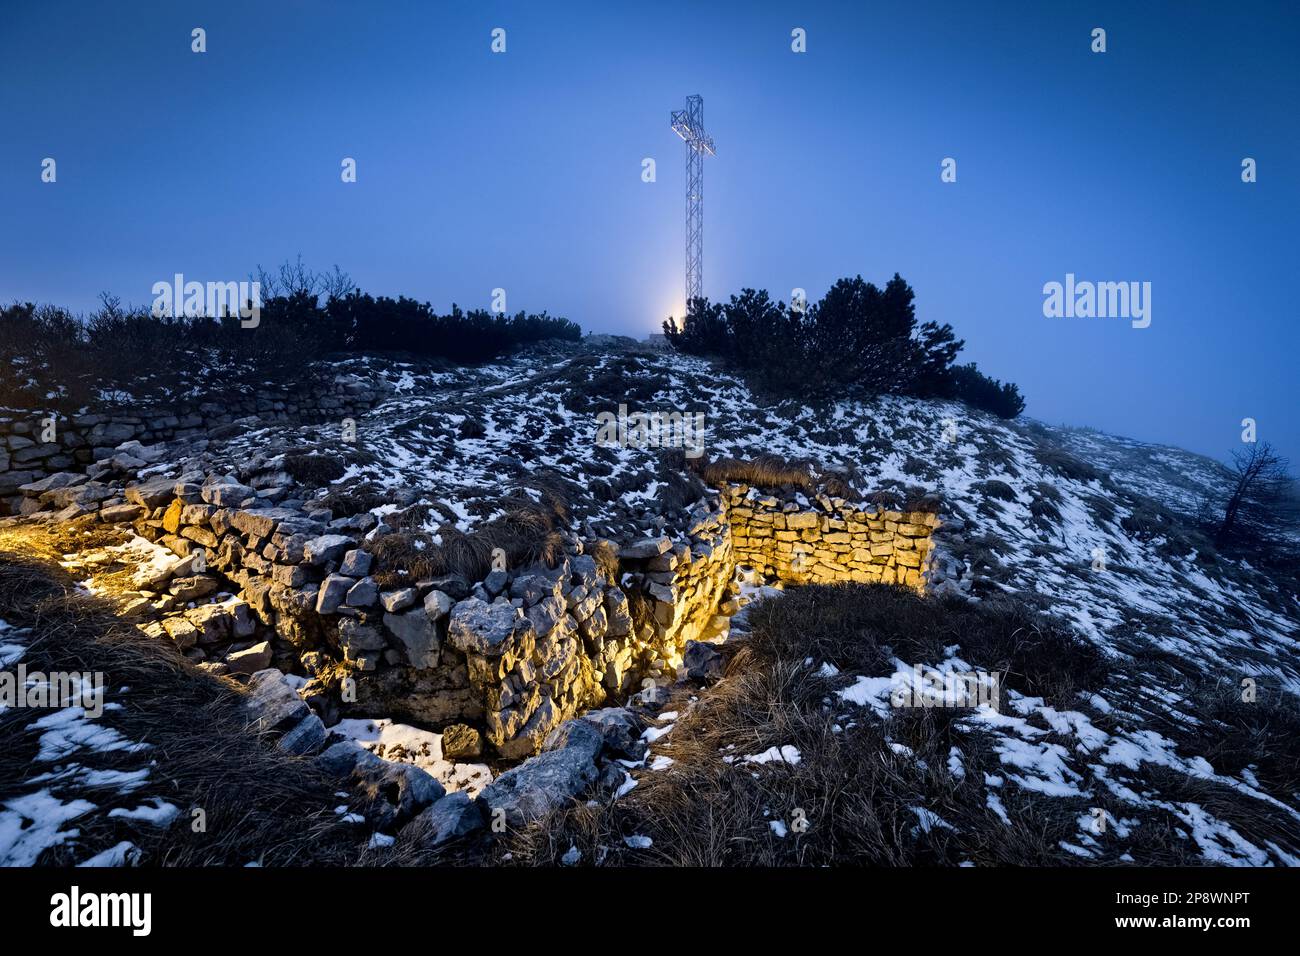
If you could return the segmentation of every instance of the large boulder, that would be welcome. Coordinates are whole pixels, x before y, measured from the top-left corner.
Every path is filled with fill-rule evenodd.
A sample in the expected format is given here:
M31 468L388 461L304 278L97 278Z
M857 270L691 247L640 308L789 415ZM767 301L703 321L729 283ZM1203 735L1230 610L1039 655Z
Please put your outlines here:
M484 828L484 821L481 808L463 791L457 791L443 797L422 812L403 829L400 835L403 841L429 847L434 847Z
M277 748L291 754L304 755L316 752L325 743L327 732L321 720L302 699L280 671L275 669L266 669L254 673L249 680L245 709L249 716L249 727L254 733L274 734Z
M174 496L176 483L175 478L157 477L133 484L126 488L125 494L128 501L150 510L168 503Z
M316 612L323 615L335 613L344 601L350 591L357 583L356 579L337 574L328 574L322 582L317 598Z
M631 631L633 624L630 612L629 603L625 593L619 587L611 587L605 591L603 597L608 625L608 635L619 637L626 635Z
M471 598L455 604L450 613L448 639L452 646L463 652L479 654L485 656L499 656L509 649L517 633L532 626L511 604L504 602L487 603L477 598Z
M575 722L571 721L563 725L552 736L561 744L560 748L542 752L501 775L482 791L480 798L488 808L490 817L502 816L511 826L520 827L536 820L576 799L597 780L599 774L595 761L601 742L600 731L592 725L586 724L586 730L564 729Z
M437 667L440 659L441 645L435 624L421 606L399 614L389 613L384 614L384 624L399 640L412 666L418 669L425 669Z
M342 557L345 552L354 544L353 540L347 536L335 534L324 534L309 540L304 547L304 559L310 565L319 567Z

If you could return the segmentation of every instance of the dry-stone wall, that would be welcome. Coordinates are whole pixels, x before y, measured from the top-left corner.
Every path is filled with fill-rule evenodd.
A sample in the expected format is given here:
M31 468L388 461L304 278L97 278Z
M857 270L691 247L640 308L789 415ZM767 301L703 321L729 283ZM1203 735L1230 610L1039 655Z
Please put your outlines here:
M931 534L939 523L938 515L928 512L902 512L820 495L811 500L801 494L782 497L733 483L723 489L735 560L761 573L794 584L843 582L901 584L923 590L932 550Z
M730 586L735 574L735 563L729 526L722 508L699 507L693 514L693 523L681 540L675 542L666 536L638 541L623 548L620 555L625 573L622 580L625 587L643 596L648 609L648 626L653 632L653 644L662 651L664 665L675 668L679 665L686 642L716 633L724 625ZM657 678L660 674L650 673L649 678Z
M231 477L194 475L146 480L128 486L122 504L102 503L84 495L87 482L33 493L48 507L63 507L50 518L98 513L106 521L132 521L137 532L176 557L144 564L131 585L138 592L123 608L150 633L173 640L191 660L215 673L252 673L273 665L287 672L307 672L304 696L331 722L340 715L392 716L440 726L472 723L504 757L526 757L564 719L639 688L641 674L662 672L672 665L660 646L661 632L650 626L634 627L626 593L577 542L558 566L493 572L477 583L452 574L384 590L373 577L368 537L383 530L372 513L333 520L328 512L278 504Z
M223 428L238 432L242 420L324 422L360 415L381 400L385 393L374 383L351 378L311 384L294 390L268 386L234 398L168 406L164 409L132 408L118 412L64 415L52 411L0 409L0 513L17 513L22 501L21 487L66 472L90 473L93 477L113 471L126 473L149 463L133 454L146 446L183 439L200 440L221 436ZM44 441L48 419L54 418L54 441Z
M717 508L695 514L697 519L684 540L652 539L624 548L625 584L645 595L649 605L657 645L670 665L678 667L687 641L706 639L725 630L726 616L737 608L736 593L729 586L738 575L779 580L791 584L851 582L860 583L897 583L924 590L933 552L932 532L940 524L937 514L919 511L901 512L823 495L810 499L799 493L778 495L733 482L720 489Z
M531 755L565 719L676 676L690 643L719 636L742 599L735 581L754 572L788 582L881 581L924 587L937 517L925 512L900 513L833 498L771 495L740 485L726 485L714 501L697 504L690 526L676 540L666 535L627 543L613 561L599 561L574 538L558 566L495 570L479 582L452 575L381 587L373 572L370 542L388 530L372 512L337 519L318 503L291 499L282 486L254 488L231 477L197 473L120 485L65 471L24 487L24 501L53 521L95 514L103 521L132 524L138 534L161 547L138 567L122 608L148 632L174 642L190 660L215 673L253 674L269 666L307 676L302 695L330 725L341 716L390 716L442 728L461 756L477 754L484 738L505 758Z

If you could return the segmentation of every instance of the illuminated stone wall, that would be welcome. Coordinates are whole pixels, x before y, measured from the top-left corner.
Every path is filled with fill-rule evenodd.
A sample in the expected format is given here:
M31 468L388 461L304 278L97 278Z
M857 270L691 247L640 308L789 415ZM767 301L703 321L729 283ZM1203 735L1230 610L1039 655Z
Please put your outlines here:
M622 548L623 587L641 596L647 609L647 633L644 641L657 652L657 659L642 679L657 680L679 667L687 641L699 639L720 628L720 608L728 598L728 587L734 578L735 567L730 530L723 511L701 502L693 514L688 532L675 541L665 536L643 539Z
M337 518L317 504L279 502L229 476L196 474L135 482L119 494L93 481L27 491L51 521L97 513L101 521L129 524L176 557L142 566L127 613L147 632L174 643L193 663L216 674L250 674L270 665L308 678L303 693L329 725L340 716L393 717L439 727L465 722L477 727L500 755L514 759L536 752L549 732L571 716L675 680L690 642L720 637L739 604L736 584L740 567L789 583L852 581L894 583L924 588L937 516L922 512L900 513L830 498L770 495L737 484L721 488L715 500L698 502L684 531L628 542L619 550L617 571L574 539L557 567L510 568L471 582L455 575L380 585L372 573L372 535L385 533L373 513Z
M681 664L688 641L711 639L726 633L726 616L737 608L737 569L749 569L759 576L789 584L853 582L899 584L925 590L933 555L932 531L940 524L937 514L920 511L901 512L823 495L810 498L798 493L772 494L740 484L729 484L719 489L717 503L697 505L689 531L675 540L664 536L631 543L622 550L622 586L647 604L649 623L644 641L656 653L656 664L640 678L653 681Z
M441 727L466 721L478 728L501 756L526 757L565 719L641 689L645 676L670 678L686 639L699 632L692 617L657 627L648 616L635 623L626 590L579 543L556 565L494 571L478 582L451 575L381 587L372 574L371 538L379 519L368 513L333 520L328 512L273 505L230 476L196 475L189 479L151 479L129 486L117 517L176 556L143 572L131 614L149 634L175 642L189 660L216 674L248 674L268 665L308 677L303 693L330 725L340 716L385 716ZM687 579L692 563L661 555L656 542L655 566L673 564ZM703 603L711 602L719 584L694 582Z
M821 495L811 499L801 494L782 497L733 483L722 490L736 563L791 584L848 582L902 584L923 590L932 552L932 532L939 523L938 515L928 512L903 512Z

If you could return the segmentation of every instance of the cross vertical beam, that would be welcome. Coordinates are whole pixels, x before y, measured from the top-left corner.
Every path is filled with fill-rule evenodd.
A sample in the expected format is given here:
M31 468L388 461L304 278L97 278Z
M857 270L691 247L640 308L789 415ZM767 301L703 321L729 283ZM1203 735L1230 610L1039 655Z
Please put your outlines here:
M702 96L691 95L687 97L685 110L673 111L671 115L671 127L686 143L686 299L688 311L693 300L702 297L703 247L703 160L705 155L716 155L713 139L705 132L703 121Z

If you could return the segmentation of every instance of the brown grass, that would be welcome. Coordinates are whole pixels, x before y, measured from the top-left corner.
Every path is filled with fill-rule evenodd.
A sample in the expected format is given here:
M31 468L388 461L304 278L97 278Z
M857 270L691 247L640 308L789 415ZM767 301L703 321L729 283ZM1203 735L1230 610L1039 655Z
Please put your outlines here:
M458 574L471 582L482 580L490 571L492 553L499 548L505 553L508 568L516 569L540 563L553 567L562 559L565 550L562 530L569 524L572 484L557 476L541 474L496 501L493 510L503 512L467 533L448 523L439 527L436 533L424 530L433 511L428 505L416 505L385 520L396 532L377 537L371 547L377 561L376 579L383 587L451 573Z
M330 454L290 453L284 456L283 463L284 471L298 484L314 488L323 487L342 477L346 469L343 460Z
M702 458L690 461L690 467L709 484L716 487L729 482L740 483L767 490L794 488L809 494L817 494L818 483L811 462L807 460L790 460L774 455L761 455L751 459L740 459L727 457L715 459Z
M1003 771L985 736L953 727L962 710L906 710L884 722L867 719L838 733L824 702L847 678L820 676L815 662L830 661L842 669L879 674L892 654L925 661L948 643L961 643L964 660L1004 670L1012 686L1033 687L1057 697L1105 676L1097 662L1084 667L1062 631L1027 608L966 606L922 597L901 588L836 586L790 590L781 600L762 603L751 612L752 636L720 645L728 659L725 680L705 690L684 686L665 707L681 714L672 733L656 742L654 752L674 759L668 770L640 773L638 785L620 800L595 806L579 803L515 834L501 846L517 865L556 865L572 845L581 851L583 864L699 866L944 865L1078 865L1081 861L1058 846L1074 837L1084 800L1040 799L1010 786L1002 796L1013 826L1005 826L986 804L983 774ZM723 761L790 743L800 750L798 765L769 764L761 768ZM1166 840L1146 862L1185 863L1181 841ZM917 806L934 812L957 829L920 827ZM947 760L954 745L962 754L965 776L951 774ZM650 836L650 849L628 849L625 836ZM913 748L916 758L895 753L891 741ZM781 839L769 824L780 820L790 831Z
M343 801L333 795L337 782L323 778L309 761L285 756L248 731L237 685L199 672L168 642L150 638L114 616L106 602L77 592L66 575L26 551L0 551L0 602L5 620L17 627L30 628L23 660L29 669L103 672L109 701L122 704L99 719L131 741L145 742L152 748L143 755L112 753L77 754L76 760L95 769L134 769L150 763L148 781L138 791L124 795L111 788L91 788L77 794L98 806L74 823L82 833L73 845L46 850L41 863L69 865L128 838L143 851L143 865L243 865L254 860L270 865L329 865L353 862L361 852L358 829L340 824L332 807ZM14 709L0 715L0 800L34 789L23 781L46 767L32 764L40 732L29 730L32 712ZM135 807L154 794L181 808L181 814L168 828L130 827L107 815L115 807ZM193 832L191 812L197 807L206 813L206 832Z

